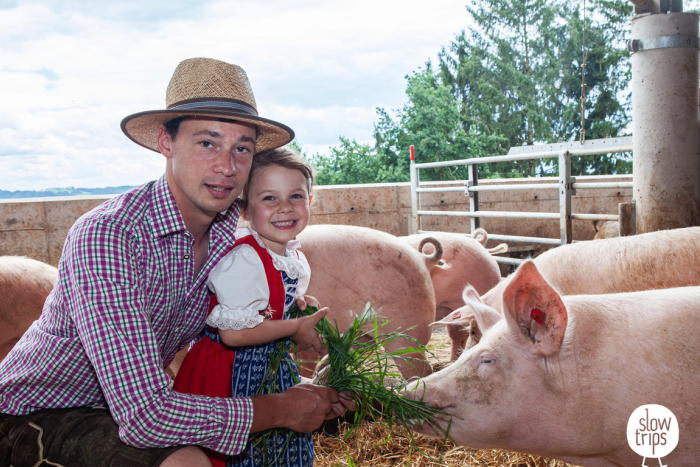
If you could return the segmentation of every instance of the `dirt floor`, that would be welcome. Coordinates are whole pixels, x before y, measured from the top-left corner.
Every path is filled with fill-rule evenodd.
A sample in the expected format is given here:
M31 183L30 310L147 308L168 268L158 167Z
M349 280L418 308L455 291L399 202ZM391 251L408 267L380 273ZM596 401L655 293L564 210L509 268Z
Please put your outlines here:
M393 437L387 441L391 434L387 426L374 424L364 424L361 429L344 440L340 438L347 433L347 427L343 427L338 437L319 434L314 435L315 467L355 466L418 466L422 467L443 466L564 467L576 467L564 462L528 455L496 450L477 450L421 435L415 435L417 449L412 449L409 438L396 431ZM435 357L429 357L435 369L440 369L449 364L451 342L444 328L436 328L428 347L433 353Z

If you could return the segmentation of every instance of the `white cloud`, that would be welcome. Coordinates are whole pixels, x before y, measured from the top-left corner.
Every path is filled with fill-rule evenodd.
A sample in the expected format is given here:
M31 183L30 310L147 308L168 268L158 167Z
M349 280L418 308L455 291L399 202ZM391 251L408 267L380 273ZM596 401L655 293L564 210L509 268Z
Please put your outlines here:
M0 189L11 190L70 186L93 187L142 183L160 176L164 165L163 158L130 142L119 130L120 119L137 111L164 108L165 88L178 61L195 56L212 57L241 65L249 74L261 115L291 125L306 150L326 152L342 135L363 142L371 142L376 107L399 108L404 104L405 76L435 56L469 21L463 1L447 0L431 4L415 1L244 1L199 2L169 1L103 3L72 0L49 0L34 2L0 2Z

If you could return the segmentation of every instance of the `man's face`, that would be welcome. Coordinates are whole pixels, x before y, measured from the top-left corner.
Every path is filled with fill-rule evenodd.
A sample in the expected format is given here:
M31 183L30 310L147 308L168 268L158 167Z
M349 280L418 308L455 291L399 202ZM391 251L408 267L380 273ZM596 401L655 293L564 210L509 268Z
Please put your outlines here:
M213 119L185 119L181 124L175 139L170 138L162 125L159 131L158 141L162 154L168 159L166 170L168 183L186 223L191 222L210 222L217 213L228 209L241 192L249 174L255 147L256 129L253 124L224 122Z

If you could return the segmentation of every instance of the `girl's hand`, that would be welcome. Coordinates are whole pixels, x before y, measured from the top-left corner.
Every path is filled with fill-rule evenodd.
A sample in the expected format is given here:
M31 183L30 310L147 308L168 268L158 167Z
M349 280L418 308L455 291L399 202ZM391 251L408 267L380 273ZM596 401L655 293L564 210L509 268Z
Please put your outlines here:
M319 352L323 351L325 347L318 333L314 328L317 323L324 317L326 316L329 310L328 308L323 308L312 315L296 319L298 326L297 332L290 336L290 337L297 345L300 350L307 351L312 351Z
M297 298L296 304L301 310L305 310L307 305L313 306L320 309L320 305L318 301L315 297L309 295L305 295Z

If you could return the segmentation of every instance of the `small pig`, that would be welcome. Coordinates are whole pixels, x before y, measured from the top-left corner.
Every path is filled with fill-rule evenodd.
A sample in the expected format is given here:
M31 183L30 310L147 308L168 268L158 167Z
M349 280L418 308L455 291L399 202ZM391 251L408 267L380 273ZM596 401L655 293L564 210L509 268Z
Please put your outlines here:
M655 232L627 237L620 237L591 242L575 243L550 250L534 259L539 271L562 295L603 294L700 285L700 227ZM465 349L474 344L481 332L467 311L461 311L459 319L451 318L448 327L453 347L452 352L453 360ZM500 312L502 308L500 301L502 292L513 275L482 296L482 301Z
M435 297L429 271L441 258L436 255L425 255L389 234L369 228L335 225L314 225L306 228L299 236L301 247L309 262L311 269L311 278L307 294L317 298L322 306L331 308L328 318L331 322L336 321L341 332L349 327L355 316L350 310L360 313L367 302L373 302L374 309L391 321L387 330L414 328L406 332L426 346L430 339L431 331L429 324L435 320ZM413 363L415 368L408 365L399 366L405 378L430 374L433 370L423 354L408 355L416 359ZM387 350L393 351L402 346L412 347L411 341L396 340L389 345ZM314 360L319 357L304 354L299 356L301 360ZM439 242L431 240L439 251Z
M581 466L604 466L641 465L642 459L628 445L626 428L634 409L647 404L658 404L670 409L677 418L680 429L680 445L663 461L669 465L696 465L700 442L700 341L695 325L700 314L700 286L608 295L585 295L562 297L539 272L535 263L529 261L521 265L501 293L502 314L482 302L472 293L465 294L464 300L483 332L480 342L462 354L456 363L416 383L410 394L452 414L450 436L459 444L479 448L498 448L561 459ZM435 435L427 425L416 427L420 432Z
M53 288L58 276L57 269L44 263L24 257L12 256L0 256L0 361L2 361L27 329L41 314L45 300Z
M615 221L602 222L599 226L598 221L593 221L593 225L596 232L594 239L595 240L618 237L620 236L619 227L619 222Z
M424 253L429 246L423 249L419 248L420 242L428 236L437 239L442 246L443 251L442 258L444 265L439 265L429 270L435 294L436 310L436 319L441 320L458 308L462 306L461 292L467 284L471 285L482 295L499 283L501 277L498 264L490 254L503 251L503 247L508 248L505 244L500 245L494 249L488 250L484 247L488 238L485 230L477 229L470 238L461 234L441 232L431 232L427 234L419 234L398 238L406 243Z

